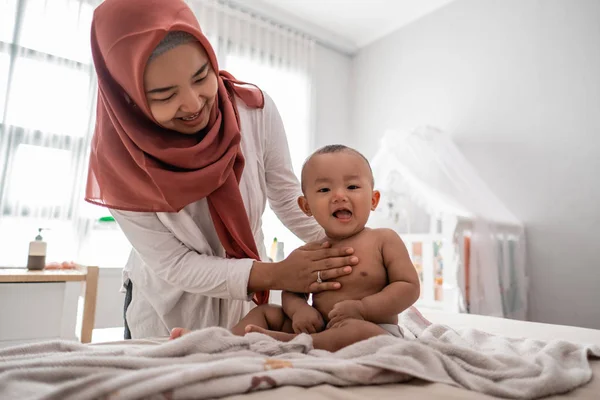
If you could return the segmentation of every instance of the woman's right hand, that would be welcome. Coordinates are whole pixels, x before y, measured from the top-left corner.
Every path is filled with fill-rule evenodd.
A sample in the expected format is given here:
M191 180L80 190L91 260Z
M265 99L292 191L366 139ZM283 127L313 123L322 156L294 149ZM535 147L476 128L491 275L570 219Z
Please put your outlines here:
M305 245L295 250L284 260L276 264L275 274L278 278L276 284L280 289L300 293L313 293L328 290L335 290L341 287L341 283L330 280L352 273L352 267L358 263L359 259L351 254L355 251L351 248L332 248L328 242L314 242ZM319 270L322 283L317 282L319 275Z

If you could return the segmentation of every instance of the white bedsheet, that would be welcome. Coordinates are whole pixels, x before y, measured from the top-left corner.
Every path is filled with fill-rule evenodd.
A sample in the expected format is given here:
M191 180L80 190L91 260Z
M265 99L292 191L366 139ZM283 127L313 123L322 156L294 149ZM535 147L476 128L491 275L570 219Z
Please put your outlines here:
M547 341L557 339L567 340L573 342L595 344L600 345L600 330L568 326L505 319L485 316L465 314L457 314L434 310L429 309L419 308L422 314L433 323L447 325L455 329L464 329L469 328L481 330L492 334L518 338L523 337L534 339Z
M417 379L404 383L349 387L337 387L330 385L320 385L308 388L288 386L270 390L226 397L227 400L273 400L311 398L317 400L396 400L400 398L415 400L483 400L498 399L495 397L439 383L432 383ZM528 338L547 341L558 338L578 343L587 343L600 345L600 330L558 325L511 320L477 315L457 314L423 308L419 311L432 322L447 325L457 330L468 329L476 329L498 335L519 338ZM548 397L544 400L600 400L600 360L590 360L590 365L593 372L592 380L587 384L568 393Z
M209 398L281 386L312 387L324 383L337 386L349 386L366 385L400 382L405 384L392 386L395 391L419 388L419 383L405 383L415 376L431 382L444 383L443 398L454 389L484 398L483 392L513 398L536 398L556 393L563 393L587 384L592 376L588 356L600 357L600 345L583 346L563 341L564 337L554 337L547 343L529 339L510 339L485 333L470 328L480 323L490 329L494 323L510 329L510 336L520 336L510 322L454 315L468 323L470 329L461 330L458 322L455 330L437 323L443 316L428 315L435 323L429 324L416 310L410 309L401 318L406 333L413 333L418 339L406 340L382 336L358 343L334 354L312 349L310 337L305 334L284 345L262 335L253 334L241 339L220 328L210 328L162 345L146 341L97 346L87 346L65 342L47 342L0 351L0 397L9 398L87 399L108 396L115 399L146 398L163 394L173 398ZM539 328L539 335L543 332L542 326L513 322L518 325ZM424 398L436 398L435 392L423 392ZM260 392L264 397L271 396L272 391ZM594 333L584 329L581 337ZM383 393L365 397L386 397ZM352 387L351 392L355 397L357 388Z

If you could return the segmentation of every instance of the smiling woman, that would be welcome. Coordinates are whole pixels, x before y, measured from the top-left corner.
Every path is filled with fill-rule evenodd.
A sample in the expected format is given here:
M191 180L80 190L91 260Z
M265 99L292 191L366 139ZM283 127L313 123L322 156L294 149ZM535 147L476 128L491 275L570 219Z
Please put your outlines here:
M349 248L332 248L321 241L324 232L315 222L304 215L296 203L302 191L294 173L282 120L272 99L255 86L238 81L229 73L219 69L216 54L189 7L181 0L155 0L147 13L147 0L106 0L96 10L92 24L92 49L99 85L98 117L91 149L86 201L108 207L134 249L125 269L126 301L126 337L138 338L165 335L176 325L194 330L210 326L232 327L252 308L251 299L257 304L267 304L271 289L312 292L340 289L340 284L331 280L349 274L358 261ZM267 198L279 219L300 238L313 243L295 251L283 261L275 263L266 262L261 221Z
M213 68L210 64L206 52L193 36L184 32L170 32L154 51L150 58L144 74L144 84L146 91L146 97L153 117L160 126L185 134L195 134L207 126L218 88L217 78Z
M90 31L94 8L100 4L112 4L115 0L66 0L55 2L40 0L0 0L0 243L6 243L0 254L0 266L23 266L26 260L27 246L40 227L51 228L43 237L48 240L48 261L80 260L104 267L117 267L126 265L128 241L120 245L117 258L113 244L123 240L123 229L103 230L94 222L108 211L83 201L92 132L95 126L106 124L111 118L96 118L97 80L90 50ZM251 122L249 108L236 95L242 134L257 132L247 126L264 122L265 140L242 144L250 147L243 155L280 148L289 140L296 153L291 163L284 155L287 151L271 151L259 160L246 156L241 181L242 196L250 196L251 229L256 238L260 258L267 260L263 239L276 236L284 240L288 251L294 248L290 238L299 239L286 229L287 238L282 232L285 227L271 210L278 211L287 200L283 195L293 185L290 164L299 165L307 154L311 124L311 82L313 78L314 42L305 35L233 8L224 2L188 2L218 56L219 65L245 81L255 83L269 94L265 96L265 108L254 113L262 115L260 120ZM221 69L211 63L205 49L195 41L184 41L183 46L196 48L189 55L196 64L166 80L151 84L144 81L146 70L157 67L172 54L180 51L179 46L159 48L165 38L156 36L155 48L148 49L148 61L136 72L141 95L136 101L121 89L118 93L119 102L128 103L128 117L138 117L142 107L148 107L144 122L152 122L165 130L164 137L149 135L144 137L158 142L157 147L176 152L181 141L199 142L205 130L184 126L184 118L194 125L203 115L195 116L209 96L199 94L196 107L184 105L165 117L158 112L189 95L192 90L203 91L209 74L217 75ZM209 264L222 273L239 274L249 262L226 260ZM197 273L209 257L189 256L190 271ZM319 236L309 225L299 224L303 240ZM208 209L201 210L200 231L212 224ZM174 170L185 171L177 162L201 157L182 157L177 155L172 158ZM172 92L146 94L145 84L148 90L177 86ZM251 178L268 171L272 185ZM135 20L146 14L147 2L132 14ZM262 191L278 185L279 190L268 194L272 207L266 207L267 196ZM219 238L214 234L205 245L219 247ZM180 118L180 128L164 129L174 119ZM132 186L132 180L124 180L119 188L127 190ZM126 153L140 144L128 140ZM159 234L155 247L160 247L165 237ZM99 297L114 295L109 287L106 294L101 290ZM162 103L148 99L165 99L173 94L173 98ZM199 275L186 280L193 287ZM192 242L204 239L192 232ZM124 170L116 168L113 176L121 176ZM176 68L183 67L184 59L180 57ZM37 118L31 118L31 109L36 109ZM243 298L247 299L247 288L242 288ZM211 302L229 302L215 297ZM153 160L153 155L145 155L146 161ZM179 25L175 30L190 31ZM227 287L233 292L239 284ZM140 294L134 304L143 302ZM272 147L261 147L268 140ZM260 231L267 224L266 236Z

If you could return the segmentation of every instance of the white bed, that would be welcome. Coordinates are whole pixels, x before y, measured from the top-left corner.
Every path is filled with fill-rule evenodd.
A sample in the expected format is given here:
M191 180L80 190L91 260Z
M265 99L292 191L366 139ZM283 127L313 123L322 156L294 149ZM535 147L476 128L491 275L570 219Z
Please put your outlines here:
M312 349L310 337L303 335L285 345L261 335L240 338L221 328L208 328L168 343L166 338L114 342L86 345L69 342L47 342L0 351L0 398L13 398L86 399L101 396L119 399L144 398L144 393L172 398L222 398L245 400L272 400L305 398L324 399L395 399L399 397L415 399L484 399L493 397L457 387L472 387L486 393L508 393L514 398L525 396L532 398L577 388L563 395L546 397L552 399L600 399L600 330L588 329L427 310L411 308L400 316L406 333L418 335L418 340L399 340L385 335L361 342L333 354ZM411 376L427 377L431 381L455 384L428 383ZM366 385L373 382L405 382L392 384ZM269 390L260 390L265 382Z
M230 396L224 398L239 400L272 400L309 398L317 400L326 399L336 400L375 399L381 400L402 398L434 400L439 399L491 399L495 397L442 384L424 382L419 380L414 380L407 383L371 386L337 387L326 385L315 386L310 388L292 387L283 387L241 395ZM600 330L587 329L574 327L528 322L465 314L453 314L437 311L421 309L422 314L433 323L445 324L455 329L472 328L499 335L518 338L524 337L542 340L562 339L573 342L595 344L600 345ZM567 394L548 397L546 399L600 399L600 360L596 359L590 361L594 375L591 382Z

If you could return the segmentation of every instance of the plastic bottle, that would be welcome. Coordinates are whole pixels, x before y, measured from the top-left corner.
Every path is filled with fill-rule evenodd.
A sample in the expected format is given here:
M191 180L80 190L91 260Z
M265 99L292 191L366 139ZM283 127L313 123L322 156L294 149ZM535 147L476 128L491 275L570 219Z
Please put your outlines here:
M275 237L272 243L269 255L269 257L271 260L272 261L276 261L277 251L277 237Z
M277 251L275 261L277 262L281 261L285 258L284 251L284 242L278 242L277 245Z
M28 259L27 264L27 269L32 270L40 270L44 269L46 262L47 243L43 239L41 233L43 228L38 228L38 234L34 241L30 242L29 247Z

